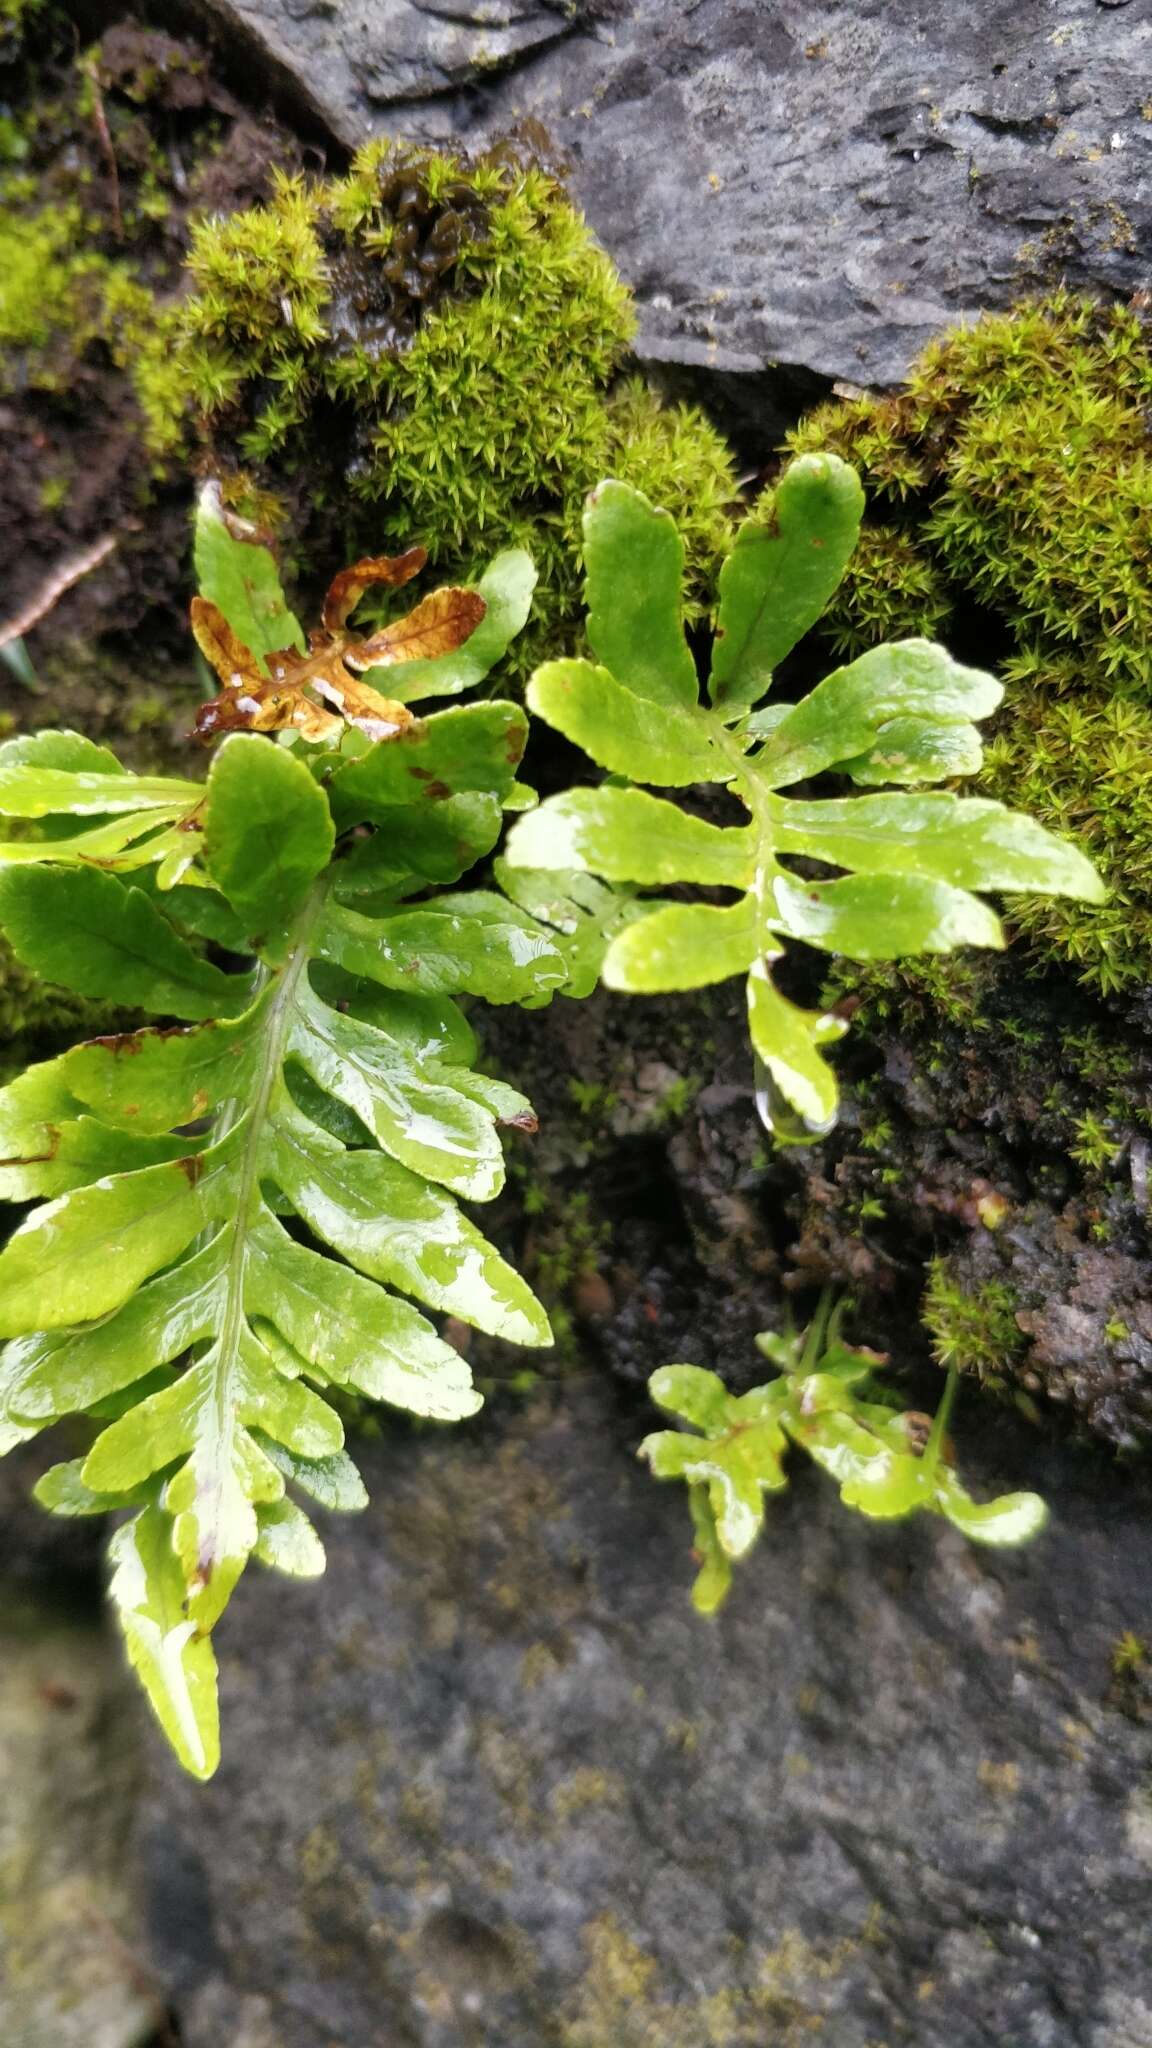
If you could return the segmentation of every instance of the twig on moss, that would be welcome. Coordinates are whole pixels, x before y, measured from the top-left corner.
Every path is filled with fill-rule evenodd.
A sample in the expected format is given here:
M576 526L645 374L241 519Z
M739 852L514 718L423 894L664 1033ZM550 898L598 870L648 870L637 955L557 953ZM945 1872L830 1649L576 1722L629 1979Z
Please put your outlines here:
M104 156L109 176L111 204L115 232L118 240L124 240L124 227L117 160L106 113L95 57L86 60L82 68L91 86L93 98L93 116L101 149Z

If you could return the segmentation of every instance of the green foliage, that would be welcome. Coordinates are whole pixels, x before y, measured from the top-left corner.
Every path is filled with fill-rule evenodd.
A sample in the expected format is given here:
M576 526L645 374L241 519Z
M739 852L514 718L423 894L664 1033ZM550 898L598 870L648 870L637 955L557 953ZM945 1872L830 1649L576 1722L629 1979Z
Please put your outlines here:
M607 471L687 507L692 570L711 572L726 535L735 486L729 451L698 412L664 406L639 381L613 386L635 326L628 292L551 175L507 146L477 158L379 142L360 152L346 178L322 182L281 179L266 205L197 227L188 263L195 288L183 311L180 365L218 458L290 508L306 503L310 546L318 529L337 535L346 555L419 537L440 571L470 582L494 549L530 547L541 570L532 645L542 649L555 622L573 617L580 511L585 491Z
M528 704L613 778L597 789L564 791L516 822L505 854L509 868L588 870L612 883L647 886L689 882L733 891L733 901L648 905L611 938L602 969L607 985L630 992L662 992L745 975L752 1042L762 1073L765 1120L787 1141L826 1131L835 1113L837 1084L822 1051L846 1028L839 1016L800 1009L779 989L771 972L791 939L862 962L1004 944L999 919L977 890L1036 892L1098 902L1104 893L1091 864L1074 847L1002 805L924 788L980 767L977 726L1000 702L1000 684L923 640L873 647L795 702L757 711L776 666L819 615L850 556L863 507L858 480L836 455L801 457L784 473L769 512L746 522L723 569L707 707L683 633L679 591L682 555L670 516L618 481L606 482L589 499L585 522L589 640L610 668L575 658L545 663L530 680ZM726 784L749 821L737 828L709 823L633 785ZM833 771L872 794L814 799L782 797L778 792Z
M983 780L991 795L1016 800L1055 830L1074 831L1099 867L1109 889L1108 903L1088 917L1073 904L1035 901L1014 906L1014 921L1042 950L1073 963L1081 979L1105 993L1140 989L1152 975L1152 708L1110 694L1102 687L1079 695L1042 693L1025 700L1011 722L1003 722L988 747ZM1009 674L1032 686L1037 665L1016 663ZM1043 669L1042 682L1064 684L1063 666Z
M974 1374L991 1385L1002 1384L1006 1369L1023 1351L1027 1341L1016 1320L1017 1299L1008 1283L992 1280L966 1292L956 1283L946 1258L936 1257L930 1264L926 1291L921 1306L921 1318L929 1335L934 1356L940 1365Z
M733 1563L748 1554L764 1528L764 1496L787 1485L785 1458L790 1445L800 1447L839 1484L841 1501L870 1518L892 1520L921 1510L941 1515L973 1540L1000 1545L1023 1542L1042 1528L1047 1511L1037 1495L1017 1492L978 1506L964 1489L952 1468L945 1434L956 1381L951 1379L935 1420L894 1409L875 1377L884 1355L845 1345L839 1335L839 1316L824 1303L806 1334L758 1336L757 1346L778 1370L778 1376L740 1396L731 1395L718 1375L687 1364L660 1368L648 1385L654 1403L689 1426L688 1430L663 1430L648 1436L638 1450L657 1478L687 1481L699 1572L692 1593L700 1612L716 1612L730 1589Z
M496 836L502 802L525 800L514 780L526 726L518 706L485 701L413 721L374 744L351 724L323 745L234 731L213 755L206 783L130 774L107 751L72 733L48 732L0 746L0 813L38 823L39 836L0 846L0 924L17 960L82 995L138 1005L166 1023L78 1044L0 1089L0 1200L36 1203L0 1256L0 1449L9 1449L66 1416L87 1418L87 1451L45 1475L37 1495L53 1512L126 1514L112 1541L112 1591L132 1662L182 1763L204 1778L219 1757L212 1629L250 1556L289 1574L319 1573L325 1555L298 1496L338 1509L364 1506L364 1490L343 1445L340 1397L364 1396L440 1422L469 1416L479 1404L466 1364L415 1304L526 1346L550 1342L546 1313L458 1205L495 1196L505 1175L498 1127L535 1128L530 1106L512 1088L475 1072L475 1038L454 995L539 1004L571 978L566 938L500 894L427 887L457 880ZM202 504L197 554L206 585L255 644L303 644L267 554L233 537L210 493Z
M905 394L821 406L790 439L794 450L832 448L859 466L881 520L869 527L824 625L837 654L854 654L879 636L946 629L976 603L996 614L1011 631L1015 648L1003 671L1008 696L987 757L986 786L992 795L1011 795L1053 831L1073 828L1103 872L1112 899L1101 916L1072 905L1027 904L1015 920L1040 957L1073 963L1081 979L1105 993L1143 985L1152 973L1152 803L1147 772L1152 673L1152 600L1147 569L1152 547L1152 476L1147 453L1147 411L1152 398L1152 349L1144 311L1100 305L1064 292L940 337L915 364Z
M101 247L102 222L77 200L37 209L18 206L0 179L4 216L0 221L0 393L31 390L66 398L87 358L99 351L128 373L142 415L146 445L156 462L171 456L182 443L187 402L186 382L174 357L175 311L160 304L138 274L138 265L128 252L109 257Z

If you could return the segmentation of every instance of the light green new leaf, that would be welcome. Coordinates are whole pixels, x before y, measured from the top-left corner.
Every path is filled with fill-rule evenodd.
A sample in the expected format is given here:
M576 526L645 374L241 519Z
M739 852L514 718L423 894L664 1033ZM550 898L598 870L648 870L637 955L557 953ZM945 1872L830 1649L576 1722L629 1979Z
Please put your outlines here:
M171 1546L169 1519L153 1506L114 1533L109 1552L113 1568L110 1592L125 1638L129 1656L168 1739L184 1767L202 1781L212 1776L219 1759L219 1725L215 1659L211 1642L184 1613L185 1579Z
M302 759L260 734L231 734L212 758L203 823L205 867L252 939L271 949L272 957L313 881L329 864L335 836L327 799Z
M0 926L23 966L82 995L103 998L185 1019L235 1015L251 1001L251 985L245 977L227 975L198 957L142 892L92 869L29 868L0 870Z
M692 1589L692 1600L697 1612L708 1616L717 1612L730 1591L733 1577L731 1561L721 1545L706 1485L690 1485L688 1491L694 1541L694 1553L700 1567Z
M800 1447L838 1483L843 1503L874 1519L899 1519L919 1510L940 1514L974 1540L1006 1544L1024 1542L1044 1524L1044 1504L1033 1494L1014 1494L977 1506L944 1458L944 1431L956 1381L953 1375L927 1442L912 1424L921 1421L875 1399L875 1373L883 1358L869 1351L853 1351L838 1335L840 1315L827 1292L811 1327L806 1333L761 1333L756 1345L779 1368L779 1376L739 1397L730 1395L717 1375L684 1365L661 1368L648 1382L653 1402L690 1423L699 1436L664 1430L647 1437L638 1449L656 1477L686 1480L700 1570L692 1596L698 1611L712 1613L722 1604L731 1583L730 1561L748 1553L764 1522L764 1493L786 1484L783 1456L789 1441Z
M131 775L108 750L72 732L47 730L0 743L0 814L61 822L73 817L110 817L116 814L153 811L178 815L191 809L203 796L202 786L187 779Z
M283 1475L329 1511L354 1512L363 1510L368 1504L368 1495L358 1470L346 1451L339 1451L325 1458L315 1459L300 1458L272 1440L262 1438L257 1432L257 1440L265 1454Z
M935 794L902 794L813 802L773 799L770 812L773 842L780 852L811 856L859 873L925 875L964 888L1061 894L1093 902L1103 901L1105 890L1093 866L1079 850L1027 817L992 801Z
M34 733L16 735L0 744L0 787L9 772L17 767L41 768L76 773L112 774L127 777L130 773L111 750L72 730L46 727Z
M753 1046L783 1096L800 1117L815 1130L827 1127L837 1108L838 1091L835 1075L818 1048L836 1042L847 1029L846 1021L831 1014L806 1011L784 998L771 981L767 960L755 961L746 984L750 1033Z
M0 865L19 866L52 864L74 866L87 863L120 873L156 865L178 850L194 859L196 850L187 835L175 828L172 818L152 810L116 817L83 832L0 843Z
M779 874L771 881L771 905L766 914L769 927L826 951L862 961L896 959L926 952L947 952L964 945L1003 948L1004 938L1000 921L990 907L979 898L943 882L908 874L854 875L828 883L804 882Z
M527 621L538 574L530 556L524 549L511 549L495 557L476 585L487 609L480 623L460 648L446 656L397 664L384 670L368 671L365 680L396 701L411 703L428 697L454 695L478 685L504 655Z
M287 1046L288 1054L327 1095L353 1112L361 1128L404 1165L470 1199L487 1200L498 1192L504 1177L503 1155L491 1114L475 1101L464 1069L443 1061L434 1051L422 1054L398 1038L395 1017L378 1013L378 1022L347 1014L302 990Z
M690 879L699 883L747 888L755 878L756 838L751 828L722 828L709 824L642 790L607 786L596 790L572 790L550 799L517 821L508 836L505 856L510 866L566 869L585 867L610 880L655 885Z
M598 659L620 684L640 697L662 705L693 707L700 691L694 662L685 639L681 609L684 550L675 522L667 511L654 508L645 496L629 485L612 479L600 483L587 499L583 525L588 639Z
M746 897L732 907L670 904L636 920L614 939L605 957L602 976L607 987L633 993L656 993L704 986L747 972L763 946L752 897Z
M305 651L306 643L300 624L286 604L275 559L269 549L255 541L236 538L225 520L218 483L210 482L202 488L197 503L194 550L197 584L200 595L217 606L240 641L249 648L266 672L266 655L290 648Z
M1042 1498L1031 1491L1004 1495L986 1503L975 1504L951 1471L945 1469L940 1476L936 1504L940 1513L970 1540L997 1546L1014 1546L1030 1539L1042 1530L1048 1520L1048 1510Z
M965 724L987 717L1000 703L1003 689L989 674L957 664L943 648L918 638L876 647L826 678L788 712L754 762L757 772L771 788L781 788L872 752L887 725L897 719L927 719L938 725Z
M381 953L391 956L383 979L406 977L400 942L437 947L436 985L552 983L565 971L550 937L528 916L494 895L429 902L396 918L347 913L373 981L362 982L316 955L325 917L323 881L310 891L245 1015L181 1031L147 1030L74 1048L0 1090L0 1137L9 1145L7 1173L31 1177L22 1194L77 1181L26 1219L0 1256L0 1448L17 1444L66 1414L83 1414L102 1426L82 1465L60 1467L41 1489L46 1504L66 1513L147 1504L144 1516L118 1537L117 1598L131 1654L182 1760L202 1775L215 1766L215 1738L206 1736L212 1653L201 1645L252 1554L282 1571L319 1571L323 1550L285 1483L335 1506L361 1506L364 1492L344 1450L342 1421L325 1396L330 1387L388 1402L435 1421L461 1420L480 1405L466 1363L404 1294L517 1341L549 1342L547 1319L527 1288L427 1173L472 1195L493 1194L503 1173L496 1119L533 1125L529 1106L507 1085L470 1072L474 1037L450 1001L378 987ZM313 1230L332 1253L295 1242L281 1216ZM292 763L289 807L306 770ZM143 913L171 931L140 891Z
M764 1520L763 1492L779 1490L786 1483L782 1460L787 1441L772 1407L763 1403L758 1411L728 1393L716 1376L689 1366L672 1366L653 1374L648 1387L655 1404L690 1421L701 1435L662 1430L644 1439L638 1452L657 1478L684 1478L692 1487L705 1486L720 1548L729 1559L742 1557L756 1540Z
M130 1495L99 1493L87 1486L82 1479L83 1457L57 1464L44 1473L33 1488L33 1496L38 1504L50 1512L66 1517L80 1518L108 1514L139 1502Z
M65 1195L37 1210L17 1229L0 1255L0 1336L18 1335L31 1330L51 1330L106 1315L122 1305L144 1281L188 1247L206 1220L198 1157L99 1180Z
M715 744L705 724L695 712L639 696L619 683L608 670L579 659L548 662L536 670L528 686L528 707L586 752L598 765L643 783L682 786L699 781L729 781L734 773L731 763Z
M286 1498L273 1503L261 1504L257 1509L258 1534L253 1553L265 1566L293 1577L317 1577L323 1574L326 1562L324 1547L308 1518L296 1504Z
M649 1393L656 1405L686 1421L695 1429L707 1435L722 1432L727 1425L730 1394L722 1379L715 1373L689 1364L674 1364L658 1368L649 1379Z
M446 1423L468 1418L483 1405L465 1361L408 1302L397 1299L374 1282L293 1241L266 1211L253 1231L250 1296L254 1312L272 1321L281 1337L315 1378L345 1387L427 1419ZM318 1456L292 1445L295 1455Z
M819 618L842 578L857 539L865 500L856 471L834 454L812 454L790 462L779 481L766 514L759 512L742 525L720 573L720 596L710 682L711 701L727 713L740 712L766 694L775 667Z

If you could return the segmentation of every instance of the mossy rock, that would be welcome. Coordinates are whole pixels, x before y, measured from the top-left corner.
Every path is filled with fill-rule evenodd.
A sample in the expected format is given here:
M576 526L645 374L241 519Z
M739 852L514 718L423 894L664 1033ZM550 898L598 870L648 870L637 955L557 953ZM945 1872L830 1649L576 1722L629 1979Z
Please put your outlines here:
M675 510L687 542L691 605L699 608L728 536L737 491L728 447L698 410L661 404L642 382L620 378L634 324L629 292L551 172L510 143L475 157L379 142L362 151L342 180L281 179L269 203L197 228L189 261L195 288L182 313L182 359L213 460L232 478L232 491L281 508L302 567L323 575L336 559L420 540L442 576L471 576L500 547L528 545L542 572L533 624L516 655L525 668L578 618L580 516L585 494L606 473L621 476Z
M1098 862L1113 893L1106 909L1035 901L1012 905L1014 922L1041 960L1072 963L1079 978L1105 994L1137 987L1152 975L1152 469L1147 448L1152 392L1152 331L1142 308L1104 305L1062 292L940 337L915 363L905 392L833 402L812 412L790 439L795 450L832 447L860 467L872 514L856 558L824 624L835 652L848 657L883 638L928 632L949 641L968 658L999 668L1008 688L986 761L984 789L1078 839Z

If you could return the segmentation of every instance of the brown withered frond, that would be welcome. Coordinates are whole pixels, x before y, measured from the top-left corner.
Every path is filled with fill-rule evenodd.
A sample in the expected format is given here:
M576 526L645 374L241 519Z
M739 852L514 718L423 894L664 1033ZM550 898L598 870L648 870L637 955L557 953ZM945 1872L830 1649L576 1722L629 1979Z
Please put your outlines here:
M307 740L326 741L336 737L350 723L374 741L392 737L414 724L408 707L383 696L361 679L366 670L454 653L469 638L485 615L485 602L477 591L448 586L435 590L404 617L366 637L355 637L347 631L347 620L369 586L381 583L399 588L424 567L426 552L415 546L400 557L367 558L342 571L331 583L324 602L321 626L311 633L306 654L290 647L266 655L264 669L213 602L197 596L191 603L191 623L196 642L224 686L217 697L199 708L192 735L205 741L231 731L272 732L293 727Z

